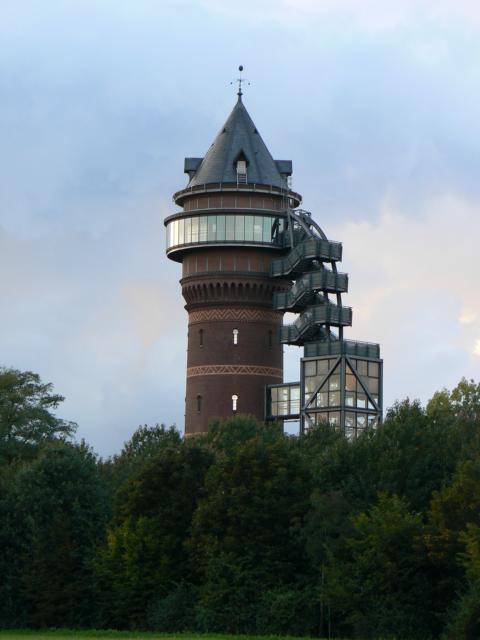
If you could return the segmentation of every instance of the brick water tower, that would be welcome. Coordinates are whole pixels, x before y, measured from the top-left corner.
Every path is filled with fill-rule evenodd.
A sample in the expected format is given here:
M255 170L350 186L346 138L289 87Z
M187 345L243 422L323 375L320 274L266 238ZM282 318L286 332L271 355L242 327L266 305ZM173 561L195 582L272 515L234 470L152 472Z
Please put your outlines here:
M279 338L283 312L273 308L273 293L289 290L292 279L271 277L270 264L288 252L287 210L299 205L302 197L289 189L289 177L292 172L292 161L273 159L243 103L240 83L237 102L205 156L201 158L186 158L184 169L189 179L187 186L173 195L174 202L183 210L166 218L167 257L182 264L181 287L188 314L188 342L185 423L185 435L207 432L209 419L230 417L236 413L252 414L262 421L265 417L265 388L283 382L283 347Z

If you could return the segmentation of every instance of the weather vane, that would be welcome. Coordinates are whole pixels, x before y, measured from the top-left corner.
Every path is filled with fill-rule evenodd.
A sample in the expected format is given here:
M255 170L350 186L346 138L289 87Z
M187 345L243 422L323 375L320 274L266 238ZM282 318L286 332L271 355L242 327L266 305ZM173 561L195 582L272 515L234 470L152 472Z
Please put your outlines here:
M238 68L238 69L240 73L240 77L234 81L233 81L229 84L233 85L235 83L233 82L238 82L238 90L237 94L239 98L243 95L242 88L242 83L247 83L245 84L250 85L250 83L246 78L242 78L242 72L244 68L241 64Z

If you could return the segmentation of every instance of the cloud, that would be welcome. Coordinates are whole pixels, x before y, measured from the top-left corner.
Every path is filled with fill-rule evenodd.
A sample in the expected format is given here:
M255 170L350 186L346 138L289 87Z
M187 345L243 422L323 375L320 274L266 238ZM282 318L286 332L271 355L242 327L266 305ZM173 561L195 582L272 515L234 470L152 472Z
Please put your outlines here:
M462 376L480 377L479 363L470 357L477 351L480 328L480 300L478 296L478 283L480 276L477 241L480 231L479 203L467 201L458 195L446 194L437 196L414 211L405 211L388 201L384 203L378 222L352 222L335 226L329 230L329 237L341 239L344 247L344 266L350 274L350 292L343 303L352 306L354 311L353 329L348 332L349 337L381 343L386 370L385 387L388 401L408 395L426 400L436 389L455 385ZM458 315L462 309L468 309L468 315Z
M169 196L184 185L183 156L203 155L236 100L230 83L241 61L251 82L244 101L273 155L294 160L294 185L329 236L344 241L345 269L350 272L351 292L345 300L355 308L351 337L381 342L385 359L387 401L409 394L427 397L434 389L455 384L462 375L478 376L479 303L475 295L479 275L475 249L480 189L478 180L480 56L477 3L458 1L385 3L378 0L219 2L215 0L192 2L129 2L5 0L0 4L0 292L2 303L0 342L3 364L36 370L68 398L61 413L81 423L79 433L103 453L114 452L140 422L183 422L186 345L186 316L179 286L180 266L165 259L163 217L174 210ZM298 379L299 350L287 349L286 379Z

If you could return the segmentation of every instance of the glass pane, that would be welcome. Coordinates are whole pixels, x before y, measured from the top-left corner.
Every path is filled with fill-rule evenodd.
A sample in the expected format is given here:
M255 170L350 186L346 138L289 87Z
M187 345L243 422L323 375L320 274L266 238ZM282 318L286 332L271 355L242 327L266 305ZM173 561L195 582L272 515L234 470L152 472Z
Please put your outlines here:
M253 226L253 217L251 216L245 216L245 240L248 241L253 241L254 237Z
M367 398L365 394L358 393L357 396L357 407L360 408L366 408L367 406Z
M281 230L280 227L280 219L278 218L274 218L272 224L272 228L271 232L272 240L275 243L280 243L280 238L279 234Z
M288 415L288 403L286 402L279 402L278 405L278 415L282 416L284 415Z
M317 363L317 370L319 374L324 374L328 373L328 360L324 359L322 360L318 360Z
M194 216L191 220L191 242L194 243L198 242L198 238L199 218Z
M179 236L178 241L179 239L179 244L184 244L184 219L178 221L179 227Z
M185 219L184 240L186 244L191 242L191 218L187 218Z
M299 400L295 400L290 402L290 414L298 414L300 411L300 404Z
M353 392L346 392L345 397L345 405L347 406L354 407L355 405L355 393Z
M226 239L225 232L226 219L224 215L220 216L217 216L217 241L223 241Z
M330 412L329 415L329 422L331 425L336 426L340 424L340 413L338 412Z
M173 244L178 244L178 220L174 220L176 221L173 224Z
M244 233L244 220L245 216L237 215L235 217L235 240L238 241L244 241L245 234Z
M273 388L270 390L271 394L271 398L272 402L276 402L278 397L277 393L278 391L278 389L277 388Z
M345 425L345 437L349 440L350 440L354 439L355 435L355 429L354 427Z
M300 388L298 387L291 387L290 390L290 396L291 400L299 400L300 398Z
M278 408L277 403L272 403L271 410L271 415L273 416L277 416L278 414Z
M368 375L372 377L379 377L379 364L376 362L369 362L368 365Z
M357 427L361 428L365 428L366 424L366 415L364 414L357 414Z
M327 407L328 405L328 393L326 392L321 392L317 394L317 407Z
M326 413L320 412L322 413L318 413L315 418L315 423L318 424L323 424L327 422L328 422L328 413L324 412Z
M282 387L278 389L278 396L279 400L284 401L288 401L289 394L289 390L288 387Z
M271 223L272 219L268 217L264 217L263 220L263 242L271 242Z
M199 242L206 242L207 240L207 217L205 216L201 216L199 222Z
M305 390L310 393L314 391L318 385L320 381L320 377L309 377L305 379Z
M316 374L316 361L307 361L306 363L305 361L304 375L307 376L315 376Z
M332 375L329 379L329 389L332 391L336 391L340 389L340 375L336 374Z
M339 406L340 404L340 393L335 391L336 392L330 392L329 397L329 406Z
M377 418L375 415L368 415L367 417L368 421L368 425L369 427L374 425L376 424Z
M215 241L216 239L216 216L208 216L208 241Z
M356 379L354 375L352 374L347 373L346 378L346 383L345 387L347 391L352 391L352 392L356 390Z
M363 360L357 360L357 371L359 375L363 376L367 376L367 372L368 362Z
M367 387L369 391L373 394L377 394L378 392L378 387L379 383L378 378L368 378L367 381Z
M355 415L356 414L347 412L345 416L345 426L348 427L354 427L355 425Z
M262 217L258 216L254 216L254 241L257 242L262 242L263 229L262 224Z
M226 227L225 238L227 241L232 240L234 240L235 236L235 228L234 230L235 219L233 215L229 215L231 216L226 216Z

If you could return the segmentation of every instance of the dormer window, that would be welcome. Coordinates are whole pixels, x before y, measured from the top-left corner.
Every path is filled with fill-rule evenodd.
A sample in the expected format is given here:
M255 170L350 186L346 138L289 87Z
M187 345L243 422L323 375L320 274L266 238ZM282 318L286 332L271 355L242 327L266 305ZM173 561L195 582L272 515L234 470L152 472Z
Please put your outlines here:
M237 158L235 164L235 168L237 176L237 183L247 183L247 160L242 151Z

